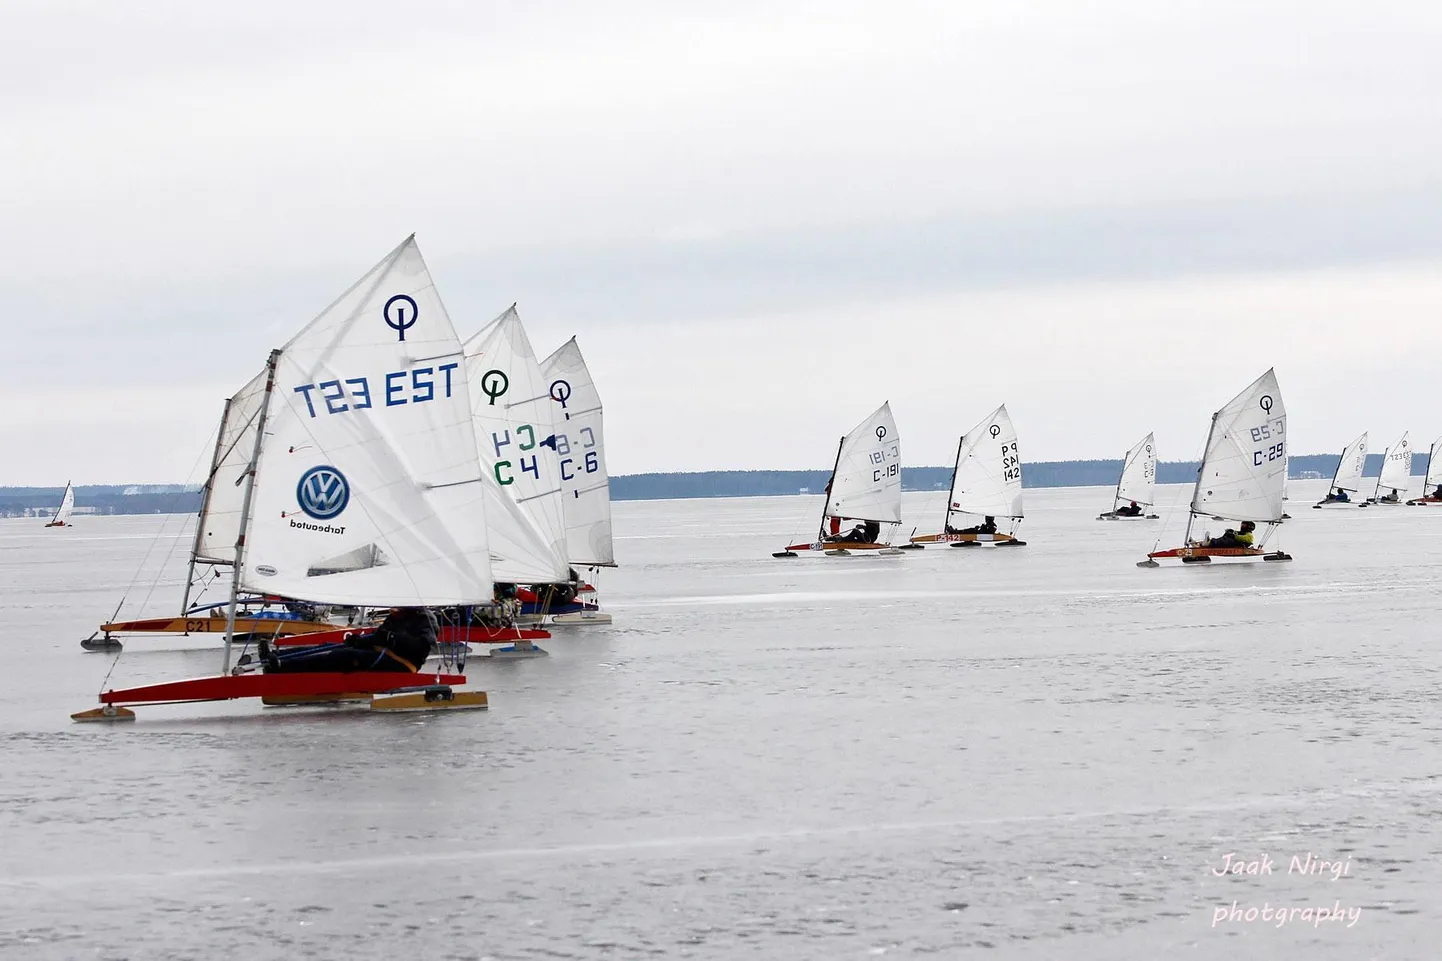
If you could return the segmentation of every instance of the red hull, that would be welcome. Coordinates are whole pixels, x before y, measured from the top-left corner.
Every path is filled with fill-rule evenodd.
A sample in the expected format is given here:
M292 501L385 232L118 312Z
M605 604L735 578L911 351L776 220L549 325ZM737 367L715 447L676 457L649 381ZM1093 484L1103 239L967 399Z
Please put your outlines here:
M519 639L540 640L551 638L551 634L545 630L526 628L489 628L478 625L466 627L442 626L438 633L438 643L509 644ZM270 641L274 647L294 647L342 643L356 633L367 633L369 629L355 628L344 628L326 632L280 637Z
M431 684L458 686L466 683L465 675L439 675L431 673L370 672L266 674L258 673L204 677L126 689L105 691L99 696L102 704L172 703L225 700L254 697L286 697L381 693Z
M1193 547L1191 548L1178 548L1149 553L1148 557L1153 558L1210 557L1261 557L1267 554L1265 550L1254 548L1215 548Z
M476 625L465 627L442 626L438 634L438 642L443 643L468 643L509 644L521 639L533 641L551 638L550 632L542 629L530 628L490 628Z

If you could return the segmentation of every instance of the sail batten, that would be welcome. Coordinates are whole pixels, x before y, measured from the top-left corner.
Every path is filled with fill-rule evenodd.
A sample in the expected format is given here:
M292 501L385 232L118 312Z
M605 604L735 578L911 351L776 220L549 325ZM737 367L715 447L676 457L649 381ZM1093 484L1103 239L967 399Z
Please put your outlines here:
M948 504L947 519L953 512L1016 519L1023 518L1022 470L1016 432L1005 406L1001 405L961 437Z

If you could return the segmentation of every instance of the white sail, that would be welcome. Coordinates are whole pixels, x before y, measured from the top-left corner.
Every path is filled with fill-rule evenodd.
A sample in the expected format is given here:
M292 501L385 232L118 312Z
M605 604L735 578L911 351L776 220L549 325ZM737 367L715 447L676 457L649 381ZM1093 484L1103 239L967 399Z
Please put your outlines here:
M1428 466L1424 481L1424 496L1431 496L1438 486L1442 484L1442 436L1432 443L1430 450Z
M487 514L493 576L499 581L527 584L562 583L569 575L554 408L546 381L514 305L465 343L466 369L478 451L487 493Z
M60 525L68 524L72 515L74 506L74 493L73 486L67 481L67 486L62 496L61 502L50 523Z
M1116 507L1135 501L1138 505L1149 506L1155 503L1156 459L1154 436L1150 433L1127 452L1116 494Z
M555 409L556 441L563 493L562 498L568 560L573 564L595 567L615 565L608 477L605 453L602 404L587 366L574 337L544 360L541 365Z
M1269 370L1214 415L1212 427L1191 506L1193 514L1209 514L1232 520L1276 523L1282 518L1286 455L1286 413L1274 370Z
M240 573L241 589L327 603L378 606L437 606L488 602L493 598L484 498L461 345L413 238L406 240L271 358L274 370ZM352 567L357 558L372 557L374 566Z
M192 557L196 563L233 564L240 528L245 476L254 451L256 422L265 399L266 369L262 371L226 402L210 472L204 489Z
M1412 452L1407 432L1403 432L1402 438L1385 450L1376 493L1378 497L1389 495L1393 489L1404 494L1410 484Z
M964 435L959 446L947 517L954 512L1019 519L1023 516L1022 493L1022 471L1016 431L1003 404Z
M1332 482L1332 491L1340 489L1355 493L1361 490L1362 481L1368 449L1368 432L1364 432L1344 448Z
M845 435L840 444L825 515L855 520L866 520L898 524L901 519L901 484L900 439L888 401Z

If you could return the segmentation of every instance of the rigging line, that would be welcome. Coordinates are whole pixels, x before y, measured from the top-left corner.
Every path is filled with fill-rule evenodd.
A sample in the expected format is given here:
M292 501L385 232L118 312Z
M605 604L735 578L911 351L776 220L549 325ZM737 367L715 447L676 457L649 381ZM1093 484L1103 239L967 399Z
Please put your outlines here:
M1177 510L1177 502L1180 495L1185 492L1185 484L1182 489L1175 494L1167 508L1167 512L1163 519L1163 524L1158 526L1157 534L1151 551L1155 552L1159 547L1166 528L1172 516ZM1204 442L1197 457L1198 473L1202 468L1206 453L1206 443ZM1158 459L1158 473L1159 475L1161 461Z
M169 524L171 515L165 515L160 528L142 558L131 580L123 592L121 602L117 607L117 614L135 587L156 545L163 536ZM210 439L215 435L209 435L201 451L187 474L186 481L187 486L196 475L201 463L206 457L206 450L214 447ZM160 578L158 571L144 602L148 603ZM174 495L178 498L186 494L183 490Z

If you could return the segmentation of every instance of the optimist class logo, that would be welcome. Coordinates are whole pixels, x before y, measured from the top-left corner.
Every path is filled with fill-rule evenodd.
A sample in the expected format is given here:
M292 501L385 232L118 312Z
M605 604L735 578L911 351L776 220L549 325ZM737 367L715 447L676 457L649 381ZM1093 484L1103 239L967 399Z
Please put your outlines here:
M297 486L296 495L299 506L306 515L317 520L329 520L341 514L348 504L350 493L348 483L340 471L328 464L311 468L302 475Z

